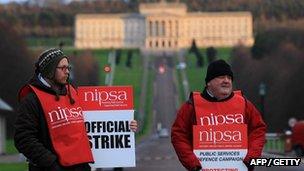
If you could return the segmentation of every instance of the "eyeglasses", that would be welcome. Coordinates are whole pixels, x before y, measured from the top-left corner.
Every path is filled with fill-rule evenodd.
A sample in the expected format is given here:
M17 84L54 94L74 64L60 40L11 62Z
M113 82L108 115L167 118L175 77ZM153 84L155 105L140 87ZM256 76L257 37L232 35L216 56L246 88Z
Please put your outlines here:
M67 70L71 71L72 67L70 66L71 65L67 66L55 67L63 71L67 71Z

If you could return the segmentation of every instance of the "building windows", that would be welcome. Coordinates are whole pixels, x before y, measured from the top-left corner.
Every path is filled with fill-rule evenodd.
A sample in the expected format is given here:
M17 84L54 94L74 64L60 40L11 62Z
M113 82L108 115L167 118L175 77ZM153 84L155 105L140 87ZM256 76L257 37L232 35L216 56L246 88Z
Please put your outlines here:
M108 16L106 17L101 16L97 18L76 18L75 39L75 45L80 46L104 47L119 46L125 47L127 43L137 47L145 46L152 48L160 48L164 47L172 48L180 46L183 47L191 46L192 38L195 38L200 46L212 45L219 46L223 45L228 46L237 40L241 39L252 42L252 20L251 16L247 14L240 17L241 14L225 14L225 16L219 13L215 15L210 12L205 14L193 14L175 17L177 15L161 16L161 14L148 16L150 14L140 17L128 17L127 19L118 15L112 18Z
M149 36L152 37L153 35L153 29L152 31L153 27L152 29L153 25L152 27L152 21L149 21Z
M160 29L161 27L160 32L161 36L164 37L166 33L165 34L166 30L165 32L166 28L165 30L166 26L165 21L163 21L162 20L161 25Z
M154 36L158 37L159 35L159 22L157 21L155 21L155 28L154 26L155 35Z
M172 37L173 36L172 29L172 23L170 19L168 23L169 23L169 37Z

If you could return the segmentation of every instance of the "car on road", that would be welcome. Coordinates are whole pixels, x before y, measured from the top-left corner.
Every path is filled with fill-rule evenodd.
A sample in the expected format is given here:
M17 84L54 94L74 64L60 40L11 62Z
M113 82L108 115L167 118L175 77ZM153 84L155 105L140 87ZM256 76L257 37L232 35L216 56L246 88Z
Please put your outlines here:
M169 132L167 128L162 128L159 132L158 134L160 138L165 138L169 137Z

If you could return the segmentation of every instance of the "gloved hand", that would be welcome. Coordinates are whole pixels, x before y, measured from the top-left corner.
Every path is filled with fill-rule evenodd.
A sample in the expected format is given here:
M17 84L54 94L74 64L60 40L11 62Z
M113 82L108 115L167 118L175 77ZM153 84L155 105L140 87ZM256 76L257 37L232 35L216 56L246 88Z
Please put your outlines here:
M202 169L201 166L197 166L193 168L192 167L191 171L200 171Z
M253 171L254 170L254 166L250 165L249 162L247 162L243 161L243 162L246 166L248 169L248 171Z
M53 162L53 163L50 167L49 171L63 171L63 169L58 162L59 161L57 161Z

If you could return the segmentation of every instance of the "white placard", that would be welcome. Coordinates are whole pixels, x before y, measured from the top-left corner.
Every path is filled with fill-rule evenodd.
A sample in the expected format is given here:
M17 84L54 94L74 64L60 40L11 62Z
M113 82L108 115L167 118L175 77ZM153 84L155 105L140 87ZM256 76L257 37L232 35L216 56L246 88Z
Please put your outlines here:
M95 163L90 166L95 168L128 167L135 167L135 141L134 132L130 131L129 125L131 120L133 120L134 116L134 110L115 110L111 111L110 110L106 111L83 111L84 115L86 128L90 143L92 147L92 151Z

